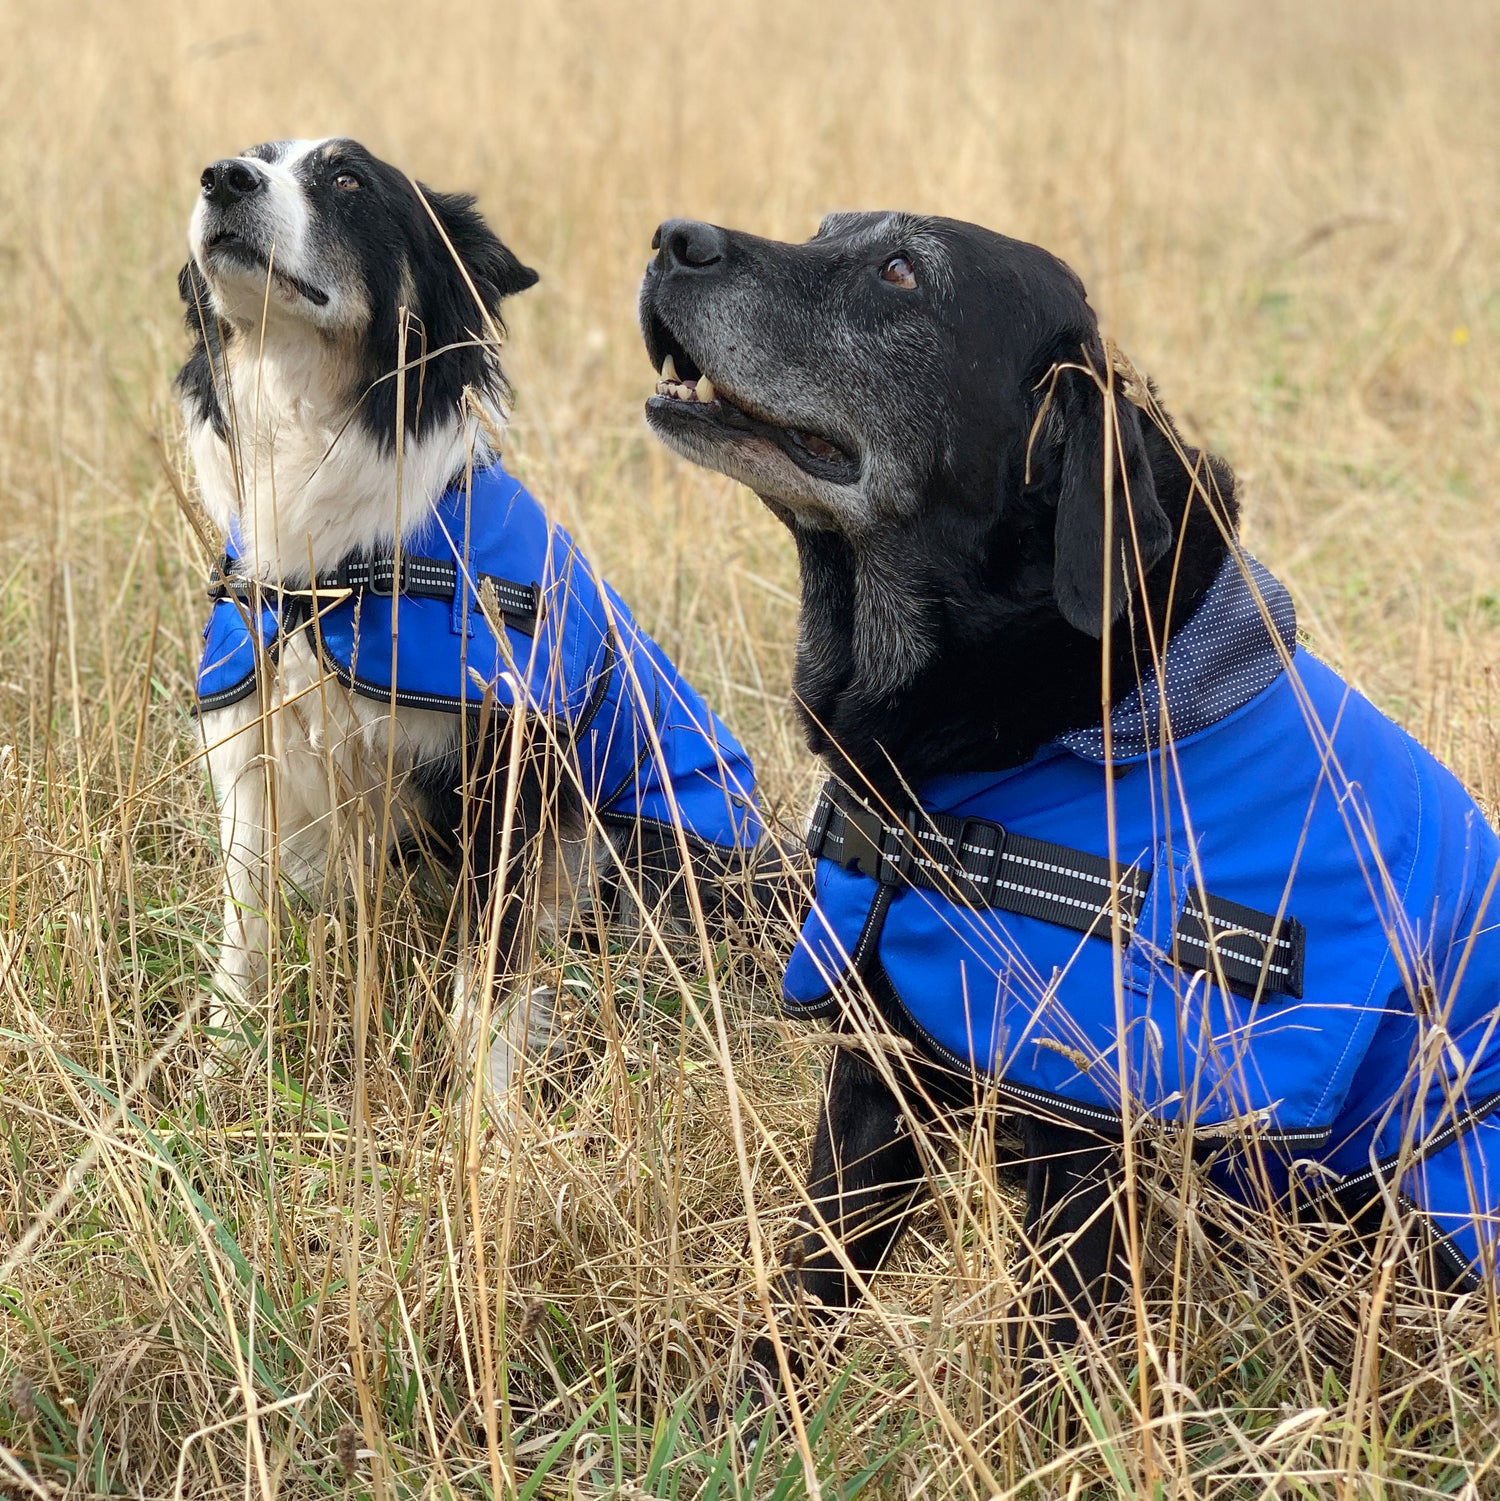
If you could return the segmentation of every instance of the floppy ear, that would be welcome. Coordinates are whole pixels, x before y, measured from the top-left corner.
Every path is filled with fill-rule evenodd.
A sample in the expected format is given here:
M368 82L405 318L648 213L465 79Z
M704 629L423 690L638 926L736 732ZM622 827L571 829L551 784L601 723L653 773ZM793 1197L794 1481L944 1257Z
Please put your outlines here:
M1060 371L1052 396L1051 440L1060 445L1053 582L1055 599L1063 615L1076 629L1101 638L1105 627L1104 600L1106 552L1110 569L1110 618L1117 619L1123 611L1140 573L1148 572L1172 544L1171 524L1158 500L1138 409L1114 385L1112 432L1106 432L1106 393L1090 371L1074 368ZM1113 525L1106 538L1106 462L1114 469L1109 502Z
M194 261L190 260L180 269L177 280L179 295L185 306L184 321L189 332L202 339L204 326L213 322L214 314L206 281Z
M538 281L538 273L522 263L494 233L475 209L473 195L439 193L419 185L490 312L495 314L502 299L528 289Z
M208 287L196 264L189 260L178 274L178 290L185 307L184 322L191 339L191 350L176 378L175 387L190 414L190 420L208 423L221 439L227 430L214 366L216 358L222 351L223 331L211 303Z

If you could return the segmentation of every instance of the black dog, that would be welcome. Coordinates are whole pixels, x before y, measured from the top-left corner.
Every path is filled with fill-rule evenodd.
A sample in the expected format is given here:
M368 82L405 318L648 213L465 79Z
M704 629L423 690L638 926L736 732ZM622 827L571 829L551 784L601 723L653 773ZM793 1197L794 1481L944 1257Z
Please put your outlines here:
M1119 1275L1115 1185L1125 1105L1170 1125L1247 1123L1274 1147L1271 1178L1312 1150L1362 1204L1383 1180L1428 1214L1450 1277L1488 1266L1493 1240L1445 1153L1489 1150L1500 1068L1485 1022L1500 1003L1500 943L1482 920L1497 842L1456 780L1296 645L1294 612L1282 586L1236 549L1234 479L1224 463L1187 445L1133 370L1107 352L1079 277L1049 253L971 225L899 214L834 214L801 246L680 220L661 225L639 299L643 336L661 379L647 422L673 450L751 486L794 534L803 590L794 694L808 740L833 774L809 836L820 862L818 903L787 977L794 1011L850 1017L864 994L917 1061L895 1068L849 1045L835 1050L813 1154L805 1232L789 1292L840 1309L901 1233L925 1176L921 1128L972 1110L980 1085L1016 1107L1028 1166L1026 1233L1045 1263L1034 1315L1065 1341ZM1363 871L1406 867L1409 929L1428 933L1427 970L1398 958ZM1431 977L1459 1062L1411 1075L1426 1014L1412 1002L1417 970ZM1187 855L1110 827L1132 800L1192 846ZM1218 1053L1252 1037L1291 1082L1266 1096L1255 1067L1225 1067ZM1345 829L1349 788L1370 801L1379 837ZM1174 733L1188 791L1154 782ZM1398 763L1423 784L1419 815L1388 784ZM1337 796L1318 787L1339 758L1350 771ZM1132 1032L1115 1039L1116 986L1123 991ZM1190 1018L1202 1016L1213 1045L1194 1055ZM921 945L945 925L962 936L928 955ZM1266 764L1265 777L1227 766L1235 753ZM1018 795L1056 772L1064 791ZM1116 1041L1132 1075L1111 1087ZM1409 826L1433 836L1419 860Z

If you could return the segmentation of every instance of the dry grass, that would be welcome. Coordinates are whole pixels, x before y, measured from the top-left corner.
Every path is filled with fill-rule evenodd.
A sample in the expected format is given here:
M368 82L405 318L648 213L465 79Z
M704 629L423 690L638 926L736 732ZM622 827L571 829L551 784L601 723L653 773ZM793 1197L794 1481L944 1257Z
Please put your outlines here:
M814 1370L800 1393L806 1444L774 1443L757 1469L693 1416L755 1317L747 1209L730 1106L732 1073L761 1234L775 1244L801 1163L825 1047L774 1017L774 963L714 956L707 979L675 980L661 956L625 951L557 959L601 1014L561 1101L470 1150L441 1058L439 891L288 925L266 1053L251 1076L204 1093L185 1013L215 944L216 861L209 799L186 715L205 563L172 495L181 462L167 387L182 347L173 285L198 170L210 157L267 137L347 131L441 187L468 186L544 282L513 313L516 462L758 754L772 796L791 806L814 784L786 712L794 567L778 527L750 496L658 452L638 416L650 377L633 323L633 290L657 219L678 211L799 237L831 206L906 206L967 216L1051 246L1081 270L1110 331L1160 382L1169 407L1240 469L1251 544L1292 583L1311 643L1452 764L1493 810L1500 801L1500 272L1500 14L1488 0L1097 4L521 6L54 5L10 15L0 77L0 1175L0 1493L172 1495L765 1494L841 1494L1216 1497L1500 1496L1500 1412L1494 1307L1435 1311L1414 1285L1358 1261L1324 1262L1322 1238L1291 1225L1244 1221L1245 1265L1227 1267L1159 1193L1140 1324L1061 1376L1054 1409L1025 1419L998 1335L1015 1297L1013 1208L975 1157L961 1162L832 1371ZM957 1453L969 1435L990 1479Z

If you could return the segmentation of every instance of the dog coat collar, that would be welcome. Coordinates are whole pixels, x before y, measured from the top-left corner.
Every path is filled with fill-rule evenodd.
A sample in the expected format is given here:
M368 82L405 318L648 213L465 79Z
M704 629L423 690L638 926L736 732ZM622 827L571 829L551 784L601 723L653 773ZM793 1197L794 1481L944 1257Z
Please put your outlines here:
M232 530L214 587L197 684L198 712L208 713L250 695L291 632L308 631L327 670L351 691L388 704L464 714L477 713L488 699L500 710L542 715L569 744L585 795L601 815L624 821L642 818L680 828L718 847L749 846L761 835L753 768L744 750L530 493L497 462L445 492L427 522L405 541L398 570L394 556L346 558L302 591L271 589L235 575L240 541Z
M1160 744L1163 709L1173 739L1180 741L1216 724L1270 686L1281 674L1296 646L1296 612L1290 593L1274 575L1248 553L1231 550L1192 616L1170 640L1159 672L1152 681L1140 683L1113 708L1110 718L1110 755L1115 761L1141 756ZM1101 762L1105 756L1103 727L1098 725L1063 733L1056 742L1081 755Z
M1150 1128L1252 1133L1271 1147L1286 1188L1293 1156L1315 1159L1327 1181L1391 1176L1446 1239L1455 1268L1475 1264L1496 1232L1459 1189L1482 1181L1487 1216L1500 1205L1500 1027L1500 840L1455 777L1330 670L1303 650L1248 699L1208 669L1197 675L1207 708L1169 688L1196 675L1174 670L1172 652L1192 620L1167 649L1167 737L1105 767L1093 743L1063 737L1020 768L934 779L905 820L867 818L841 793L842 836L869 857L853 863L823 835L813 907L786 971L783 997L792 1016L834 1013L880 969L903 1028L954 1069L987 1075L1002 1099L1108 1131L1127 1117ZM1252 969L1290 956L1301 927L1300 986ZM1017 878L1014 900L993 900L994 875ZM1264 652L1287 645L1273 613ZM1235 953L1253 966L1236 984ZM1037 869L1055 865L1038 895Z

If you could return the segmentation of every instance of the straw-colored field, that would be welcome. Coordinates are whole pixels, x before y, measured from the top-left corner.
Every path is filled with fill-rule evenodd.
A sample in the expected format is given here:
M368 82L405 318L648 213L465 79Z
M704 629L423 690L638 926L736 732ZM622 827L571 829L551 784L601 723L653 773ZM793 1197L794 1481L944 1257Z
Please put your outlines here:
M1251 545L1292 584L1307 640L1456 768L1494 813L1500 787L1500 13L1491 0L857 4L222 5L52 3L7 11L0 87L0 1495L445 1495L822 1496L1317 1497L1500 1496L1500 1313L1481 1299L1438 1316L1415 1284L1361 1264L1323 1271L1317 1231L1241 1218L1245 1265L1225 1266L1196 1227L1228 1206L1156 1190L1142 1313L1115 1345L1083 1345L1048 1408L1026 1415L1000 1332L1014 1310L1015 1202L976 1166L958 1166L842 1351L798 1392L803 1438L776 1438L755 1464L699 1417L757 1318L751 1243L773 1255L790 1213L827 1046L775 1016L775 955L711 956L708 980L633 950L565 956L587 1018L560 1104L469 1142L444 1053L440 889L289 922L259 1065L204 1090L189 1008L217 943L215 824L187 710L207 564L173 493L186 478L169 385L183 348L174 283L201 166L262 138L351 133L439 188L472 187L503 236L544 279L512 308L513 460L758 755L771 796L795 808L816 783L787 709L795 570L783 532L753 497L659 452L639 417L652 377L634 325L634 290L657 220L678 212L799 238L831 207L912 207L974 219L1050 246L1081 271L1108 330L1159 382L1168 408L1239 469Z

